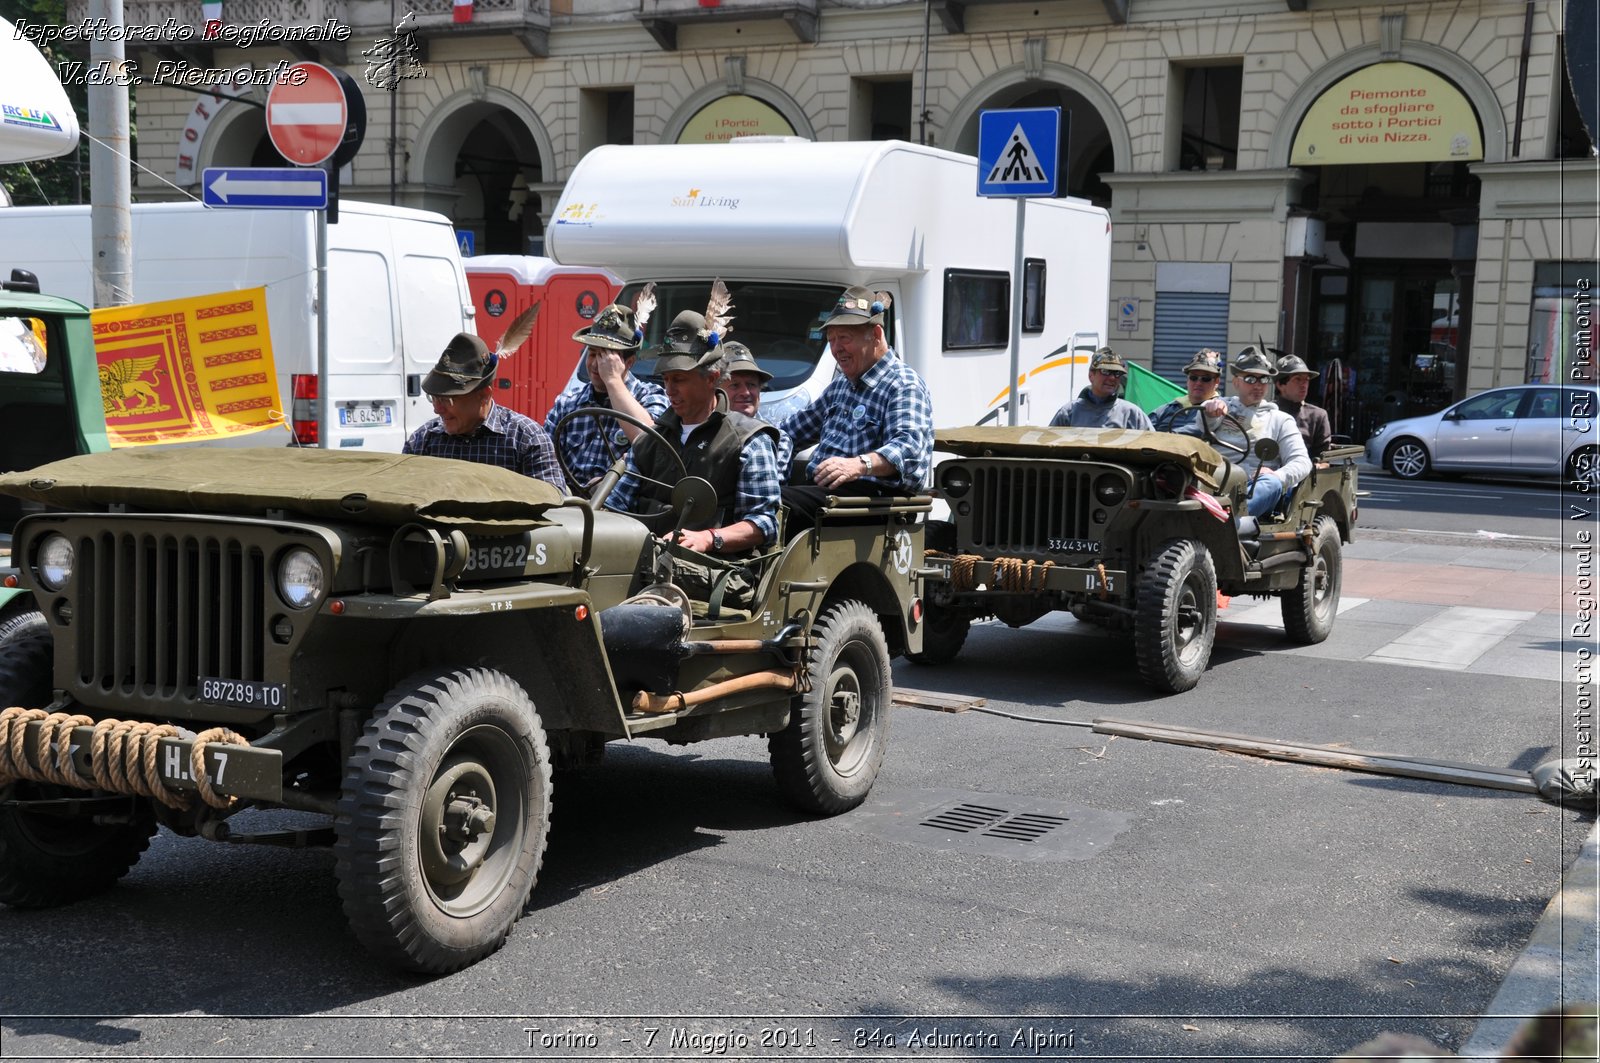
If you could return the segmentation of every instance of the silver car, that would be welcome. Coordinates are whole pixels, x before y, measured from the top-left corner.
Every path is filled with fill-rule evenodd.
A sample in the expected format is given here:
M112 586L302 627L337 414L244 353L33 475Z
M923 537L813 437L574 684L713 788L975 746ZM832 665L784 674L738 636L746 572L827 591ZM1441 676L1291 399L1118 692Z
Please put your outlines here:
M1487 473L1560 476L1595 487L1600 484L1597 472L1596 424L1600 414L1600 389L1593 385L1549 385L1533 384L1494 389L1466 398L1437 413L1394 421L1378 428L1365 444L1365 459L1404 479L1416 479L1431 473Z

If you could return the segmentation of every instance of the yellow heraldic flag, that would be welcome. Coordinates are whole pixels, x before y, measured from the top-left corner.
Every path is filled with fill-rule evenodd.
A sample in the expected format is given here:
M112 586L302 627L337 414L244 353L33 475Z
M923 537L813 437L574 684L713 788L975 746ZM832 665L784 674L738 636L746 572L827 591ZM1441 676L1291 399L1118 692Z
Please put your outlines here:
M113 448L230 437L285 426L269 334L265 287L247 290L93 310L91 317L109 442Z

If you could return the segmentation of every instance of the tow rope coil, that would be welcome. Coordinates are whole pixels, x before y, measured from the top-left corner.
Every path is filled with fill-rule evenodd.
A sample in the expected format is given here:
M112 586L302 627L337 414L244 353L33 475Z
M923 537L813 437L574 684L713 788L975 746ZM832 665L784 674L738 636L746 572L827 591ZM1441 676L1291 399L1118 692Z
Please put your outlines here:
M157 755L161 740L182 736L175 725L110 719L97 722L83 715L14 707L0 711L0 787L19 779L154 799L175 810L187 810L193 803L188 795L170 790L159 776ZM249 746L248 740L227 728L215 727L201 733L193 740L189 767L202 801L215 809L229 809L238 799L217 794L205 767L205 750L211 744ZM83 779L72 765L72 733L79 726L93 727L89 756L93 781ZM26 729L33 721L40 724L34 754L39 766L36 770L26 756Z
M1049 570L1055 566L1055 561L1040 562L1012 557L1001 557L991 561L979 555L957 554L951 558L951 582L957 591L973 591L979 586L978 565L986 563L990 565L987 584L990 589L1013 592L1036 592L1045 590ZM952 556L935 550L926 550L926 556L943 558Z

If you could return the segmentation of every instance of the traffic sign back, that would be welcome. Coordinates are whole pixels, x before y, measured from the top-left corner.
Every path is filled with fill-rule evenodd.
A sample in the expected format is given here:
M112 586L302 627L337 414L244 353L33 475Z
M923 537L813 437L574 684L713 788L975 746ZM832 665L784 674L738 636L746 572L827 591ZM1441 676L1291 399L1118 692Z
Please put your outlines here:
M267 130L274 147L289 162L304 166L318 165L334 155L344 137L350 115L345 90L339 79L325 67L310 61L291 65L270 89L267 101Z
M1057 195L1061 108L1020 108L980 112L977 193L982 196L1013 197L1052 197Z

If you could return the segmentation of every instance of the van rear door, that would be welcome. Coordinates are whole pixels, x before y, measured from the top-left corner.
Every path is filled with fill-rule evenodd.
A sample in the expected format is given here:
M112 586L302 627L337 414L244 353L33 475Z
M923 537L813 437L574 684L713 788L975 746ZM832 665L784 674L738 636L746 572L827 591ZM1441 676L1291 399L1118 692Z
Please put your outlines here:
M397 237L399 302L404 368L405 434L410 434L433 416L431 403L421 390L421 380L431 370L451 339L459 332L472 332L472 324L463 311L470 298L456 245L442 227L428 226L441 229L443 247L427 246L438 241L418 239L406 243Z

